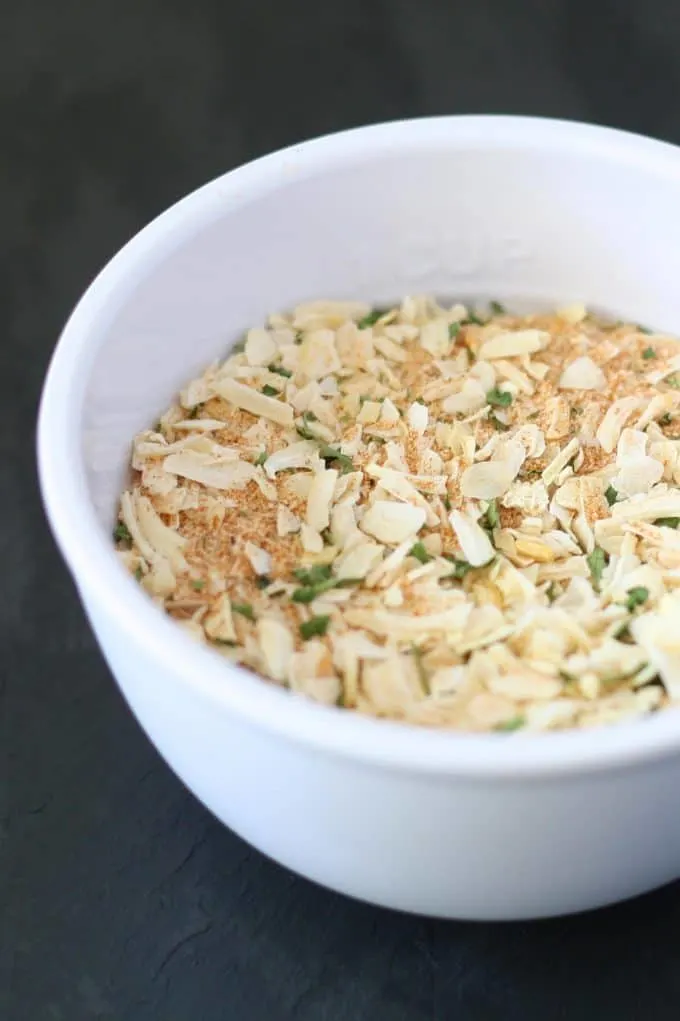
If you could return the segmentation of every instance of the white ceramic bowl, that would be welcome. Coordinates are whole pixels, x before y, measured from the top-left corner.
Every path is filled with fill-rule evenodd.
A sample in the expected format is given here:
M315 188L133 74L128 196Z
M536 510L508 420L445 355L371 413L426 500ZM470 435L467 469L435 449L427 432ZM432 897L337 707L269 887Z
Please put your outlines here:
M680 716L673 710L641 722L588 732L542 736L458 735L391 724L303 701L233 667L188 637L150 603L113 556L111 530L132 436L165 408L177 390L268 313L314 297L359 298L380 303L415 291L547 305L578 300L680 334L680 237L674 218L680 206L680 151L665 144L605 129L569 123L502 117L454 117L373 126L313 141L261 159L212 182L171 208L126 245L88 289L63 331L46 380L39 425L39 469L48 516L105 656L133 712L165 759L201 801L231 828L269 856L322 884L373 902L432 915L462 918L505 919L558 914L605 904L649 889L680 876Z

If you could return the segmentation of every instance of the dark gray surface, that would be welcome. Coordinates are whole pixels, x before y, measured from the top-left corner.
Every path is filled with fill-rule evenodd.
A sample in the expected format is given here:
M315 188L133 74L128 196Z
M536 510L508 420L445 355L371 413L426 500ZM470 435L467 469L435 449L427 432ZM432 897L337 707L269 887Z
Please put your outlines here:
M225 169L271 148L325 131L398 116L470 111L525 112L596 120L680 140L680 25L674 0L634 4L628 0L467 0L347 0L343 3L150 0L33 0L3 8L0 47L0 380L4 389L0 410L0 696L2 700L0 874L0 1017L9 1021L224 1021L448 1021L677 1018L680 1006L678 963L679 885L627 905L575 919L506 926L433 923L376 910L319 890L260 857L212 819L170 774L132 720L102 662L44 524L34 477L32 434L37 395L50 350L64 318L90 278L122 242L174 199Z

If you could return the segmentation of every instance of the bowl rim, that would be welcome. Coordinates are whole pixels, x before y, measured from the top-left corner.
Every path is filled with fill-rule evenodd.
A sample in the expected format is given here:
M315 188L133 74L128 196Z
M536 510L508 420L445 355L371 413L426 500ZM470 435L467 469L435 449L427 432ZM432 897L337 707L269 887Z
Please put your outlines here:
M312 703L230 664L198 643L155 607L120 564L97 517L88 490L81 448L81 411L91 366L107 329L143 276L215 217L272 192L295 176L314 175L366 156L379 156L416 146L445 149L510 146L546 150L580 149L626 165L636 163L654 174L675 178L680 194L680 150L670 144L615 129L575 121L500 115L457 115L385 122L334 133L290 146L235 168L198 188L160 214L126 243L92 281L67 320L50 361L40 403L37 433L38 472L43 501L53 534L78 588L94 594L100 613L151 660L216 707L281 738L361 762L412 772L497 779L589 772L622 767L680 752L680 709L670 709L648 718L591 730L506 736L445 731L376 719Z

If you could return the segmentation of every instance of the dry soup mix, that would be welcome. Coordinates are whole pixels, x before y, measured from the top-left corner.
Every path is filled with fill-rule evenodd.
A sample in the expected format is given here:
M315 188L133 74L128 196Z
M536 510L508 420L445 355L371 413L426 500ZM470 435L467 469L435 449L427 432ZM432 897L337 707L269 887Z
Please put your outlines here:
M472 731L526 731L593 726L648 714L680 698L680 344L631 324L602 322L579 307L519 319L496 304L484 315L411 297L385 312L357 303L317 302L269 318L267 328L252 329L229 357L189 384L156 426L134 439L131 486L121 498L116 538L119 555L147 592L180 624L230 660L314 700L410 723Z

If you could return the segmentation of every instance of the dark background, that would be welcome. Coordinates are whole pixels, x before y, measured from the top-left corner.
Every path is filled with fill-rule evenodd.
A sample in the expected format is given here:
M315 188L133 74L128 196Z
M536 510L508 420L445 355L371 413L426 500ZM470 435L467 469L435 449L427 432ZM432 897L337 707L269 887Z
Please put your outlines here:
M122 243L167 205L213 176L270 149L320 133L395 117L462 112L515 112L579 118L629 128L680 142L680 12L675 0L343 0L26 0L3 6L0 21L0 618L0 1017L9 1021L375 1021L676 1019L680 1014L680 884L621 907L571 919L516 925L443 924L391 914L326 893L265 860L212 819L165 767L133 721L102 663L44 523L36 486L32 445L36 401L50 351L68 312L94 274Z

